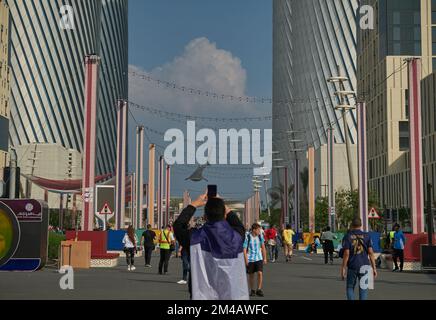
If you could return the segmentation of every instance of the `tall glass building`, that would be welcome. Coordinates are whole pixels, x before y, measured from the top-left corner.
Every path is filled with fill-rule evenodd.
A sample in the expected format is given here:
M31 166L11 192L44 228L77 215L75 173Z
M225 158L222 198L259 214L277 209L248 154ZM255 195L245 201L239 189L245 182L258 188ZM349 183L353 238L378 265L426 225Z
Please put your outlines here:
M341 112L333 108L339 103L334 94L337 89L334 84L327 82L327 78L338 75L338 65L343 74L350 79L345 89L353 91L356 89L356 73L357 59L356 16L358 8L358 0L274 0L274 31L273 40L274 44L273 89L274 102L273 109L274 149L281 152L281 158L289 154L289 150L306 148L312 145L316 150L322 145L327 143L327 130L332 123L335 127L335 137L336 143L344 143L345 139L343 122L341 118ZM355 113L347 116L349 131L352 143L356 142L357 135L356 130L357 123ZM289 142L289 131L298 131L292 138ZM295 144L294 140L303 140L303 143Z
M116 155L116 101L120 98L128 98L128 0L37 0L33 1L7 0L10 9L11 85L12 89L10 104L11 109L10 142L14 146L36 143L59 144L67 148L82 151L83 137L84 79L84 58L86 54L99 54L101 59L98 112L96 169L98 174L114 172ZM74 9L72 29L61 28L60 23L62 17L61 8L67 3Z

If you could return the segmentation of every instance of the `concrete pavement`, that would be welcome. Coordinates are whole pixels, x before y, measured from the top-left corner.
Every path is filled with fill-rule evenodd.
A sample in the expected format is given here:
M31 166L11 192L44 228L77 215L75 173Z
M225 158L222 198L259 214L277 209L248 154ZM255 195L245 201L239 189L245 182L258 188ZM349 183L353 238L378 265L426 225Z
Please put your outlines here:
M181 279L181 259L171 258L169 275L163 276L157 274L158 257L154 256L152 269L145 269L142 257L137 258L136 262L137 270L133 272L128 272L125 261L121 259L118 267L111 269L76 270L74 274L74 290L65 291L60 289L59 282L62 276L52 268L47 268L42 271L34 273L0 273L0 299L31 299L59 299L63 300L76 299L108 299L185 300L189 298L187 286L179 285L175 283ZM345 294L345 283L339 279L339 264L342 260L335 260L335 266L323 265L323 257L302 254L298 253L291 263L286 264L282 258L278 263L265 265L265 300L325 300L344 300ZM369 299L378 300L400 300L427 299L436 300L436 274L394 273L382 270L375 284L375 290L370 292Z

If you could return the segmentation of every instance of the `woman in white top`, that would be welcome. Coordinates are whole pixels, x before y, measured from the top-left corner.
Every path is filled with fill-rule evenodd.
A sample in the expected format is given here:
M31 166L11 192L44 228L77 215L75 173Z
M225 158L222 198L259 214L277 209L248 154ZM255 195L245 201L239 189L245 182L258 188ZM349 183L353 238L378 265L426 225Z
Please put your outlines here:
M127 263L128 267L128 271L133 271L137 268L134 267L134 258L136 251L137 237L136 237L134 228L130 225L122 241L124 245L124 251L126 255Z

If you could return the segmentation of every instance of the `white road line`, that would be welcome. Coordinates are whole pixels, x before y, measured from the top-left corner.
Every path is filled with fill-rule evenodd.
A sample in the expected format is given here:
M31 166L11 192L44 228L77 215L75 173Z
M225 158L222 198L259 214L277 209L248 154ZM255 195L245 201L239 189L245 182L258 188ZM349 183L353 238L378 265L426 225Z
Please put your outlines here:
M313 261L313 259L305 257L301 257L304 259L309 261Z

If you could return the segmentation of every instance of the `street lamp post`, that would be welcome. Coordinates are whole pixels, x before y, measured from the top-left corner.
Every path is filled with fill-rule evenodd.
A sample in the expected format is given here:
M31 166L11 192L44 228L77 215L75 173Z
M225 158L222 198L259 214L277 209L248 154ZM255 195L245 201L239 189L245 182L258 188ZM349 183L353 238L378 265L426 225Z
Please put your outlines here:
M355 109L355 108L345 103L345 98L348 96L354 96L356 92L350 91L345 91L345 87L344 83L350 80L346 77L341 75L341 70L338 65L338 72L339 76L327 79L328 82L335 83L339 83L339 90L335 93L339 99L339 105L334 109L343 111L342 112L344 131L346 147L347 157L349 171L350 187L352 191L356 189L355 179L354 178L352 162L351 153L351 143L350 141L348 123L346 117L346 113L350 110Z

